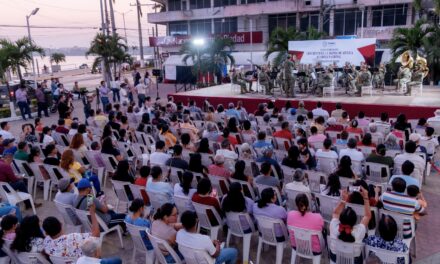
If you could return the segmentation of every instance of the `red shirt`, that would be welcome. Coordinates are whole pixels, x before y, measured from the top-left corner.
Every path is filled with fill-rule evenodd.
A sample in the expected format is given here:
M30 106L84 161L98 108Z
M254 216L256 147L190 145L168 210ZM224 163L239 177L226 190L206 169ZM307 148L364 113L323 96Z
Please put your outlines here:
M211 175L223 177L227 179L229 179L231 176L231 172L222 166L218 166L214 164L210 164L212 165L209 165L208 170L209 174Z
M197 193L195 193L192 198L192 201L196 203L212 206L217 210L218 214L222 217L223 215L218 199L210 196L201 196ZM218 224L212 212L208 210L207 215L213 225L220 224L219 222Z
M291 132L287 130L281 129L283 130L275 131L277 132L273 133L273 137L283 138L288 139L292 139L293 137Z
M237 144L238 144L238 142L236 138L237 137L235 137L231 135L229 135L227 139L228 139L230 143L234 146ZM225 141L225 139L222 135L218 137L217 142L221 143L224 139Z
M343 126L341 125L330 125L324 130L327 131L333 131L340 132L344 130Z
M69 133L69 129L66 128L62 126L58 126L57 128L56 126L55 132L64 134L68 134Z
M11 165L8 164L3 160L1 158L0 163L0 181L3 182L12 183L16 182L20 180L18 177L16 177L12 169Z
M349 127L347 129L346 127L346 132L348 133L352 133L363 134L363 130L362 129L357 127L358 128Z
M145 187L146 187L147 182L147 178L137 177L134 183L134 184L139 185Z

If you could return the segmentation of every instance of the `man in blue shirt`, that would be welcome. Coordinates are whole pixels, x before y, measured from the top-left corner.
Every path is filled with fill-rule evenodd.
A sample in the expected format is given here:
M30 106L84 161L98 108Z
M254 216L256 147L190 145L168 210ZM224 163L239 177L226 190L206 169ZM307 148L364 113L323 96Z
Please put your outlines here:
M394 175L390 178L389 183L390 185L394 179L399 178L403 179L406 183L406 186L414 185L420 188L420 184L419 180L410 175L412 174L415 168L415 166L411 161L407 160L402 165L401 170L403 175Z
M273 147L272 143L266 141L266 133L264 131L260 131L257 136L257 142L256 140L253 144L253 146L256 150L258 148L262 148L266 147L273 148Z
M262 150L262 154L264 155L256 159L257 162L266 162L271 164L275 169L279 179L281 179L283 178L282 174L282 170L279 164L276 160L272 158L273 154L273 148L271 147L264 147Z
M228 104L228 110L225 111L225 114L230 117L235 117L237 121L237 122L241 120L241 118L240 114L235 108L234 104L232 102Z

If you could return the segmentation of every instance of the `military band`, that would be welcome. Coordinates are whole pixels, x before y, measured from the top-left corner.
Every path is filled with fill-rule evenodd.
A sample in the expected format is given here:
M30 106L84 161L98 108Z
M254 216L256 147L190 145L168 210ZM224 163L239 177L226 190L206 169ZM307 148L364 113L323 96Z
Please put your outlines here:
M244 77L244 72L239 69L232 69L232 83L239 85L241 93L255 92L251 90L253 81L258 81L259 88L264 90L266 95L274 95L274 88L280 88L282 94L288 97L295 97L295 87L297 86L300 93L308 93L319 97L323 96L323 92L326 87L333 89L337 86L345 88L346 94L352 94L356 96L362 96L362 87L370 87L373 89L384 90L386 69L382 62L378 67L371 67L367 64L363 63L359 66L346 62L344 66L340 68L335 64L327 66L322 66L319 62L315 65L307 64L301 64L289 55L278 67L268 65L258 66L256 71L255 78L248 79ZM408 53L403 53L401 61L402 66L400 67L395 81L397 90L403 94L410 95L412 88L421 85L428 72L426 59L418 57L413 69L413 60ZM247 82L249 85L249 91L247 88Z

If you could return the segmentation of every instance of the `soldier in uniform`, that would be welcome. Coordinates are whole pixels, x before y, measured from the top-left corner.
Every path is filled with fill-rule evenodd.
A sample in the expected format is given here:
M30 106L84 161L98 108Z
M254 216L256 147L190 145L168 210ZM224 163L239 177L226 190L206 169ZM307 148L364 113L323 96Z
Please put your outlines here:
M284 93L285 91L287 97L293 97L295 96L294 91L294 80L293 71L295 67L295 63L291 61L291 57L292 56L288 55L282 66L282 73L283 85Z
M247 93L246 84L246 83L243 79L241 72L242 71L236 70L238 69L233 69L232 72L232 83L235 84L239 85L240 87L241 94L243 94Z
M317 92L316 93L317 96L322 96L323 94L323 88L326 87L330 87L332 83L333 79L333 70L330 68L326 68L324 73L319 73L318 76Z
M374 72L373 77L373 86L374 88L378 88L382 87L383 90L384 88L384 81L386 69L384 64L382 63L380 63L380 65L377 71Z
M361 96L361 90L362 86L370 86L371 84L372 75L371 74L366 64L364 64L361 66L361 70L356 80L356 94L357 96Z
M410 54L410 51L406 51L399 56L401 64L401 66L399 69L397 76L397 80L395 80L396 84L396 90L401 89L407 85L411 80L411 74L412 76L411 70L414 61Z
M259 70L258 78L260 85L264 86L266 91L266 95L273 94L272 89L273 91L273 83L270 78L267 72L267 67L265 66L264 65L260 71Z
M429 69L427 66L427 62L424 58L417 56L416 61L416 63L413 70L411 80L412 81L407 84L407 91L404 95L411 95L412 86L416 87L422 84L423 83L423 79L428 75Z
M347 82L348 86L346 88L346 92L347 94L349 90L354 91L356 92L357 88L356 87L356 80L358 76L358 72L356 69L355 65L351 65L351 74L349 71L347 74Z

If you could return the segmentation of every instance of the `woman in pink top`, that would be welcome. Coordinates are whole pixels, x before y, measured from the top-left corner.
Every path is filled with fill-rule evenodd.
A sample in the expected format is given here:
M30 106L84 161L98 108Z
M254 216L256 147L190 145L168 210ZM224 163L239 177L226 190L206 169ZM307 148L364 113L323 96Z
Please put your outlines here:
M303 193L298 194L295 200L298 211L290 211L287 216L287 223L288 227L294 227L308 230L317 231L322 231L324 226L324 222L322 216L318 213L313 213L309 211L309 201L307 196ZM312 249L314 254L318 255L322 252L319 239L316 235L312 239ZM289 230L290 234L292 247L295 249L296 245L295 239L293 233L293 231Z

